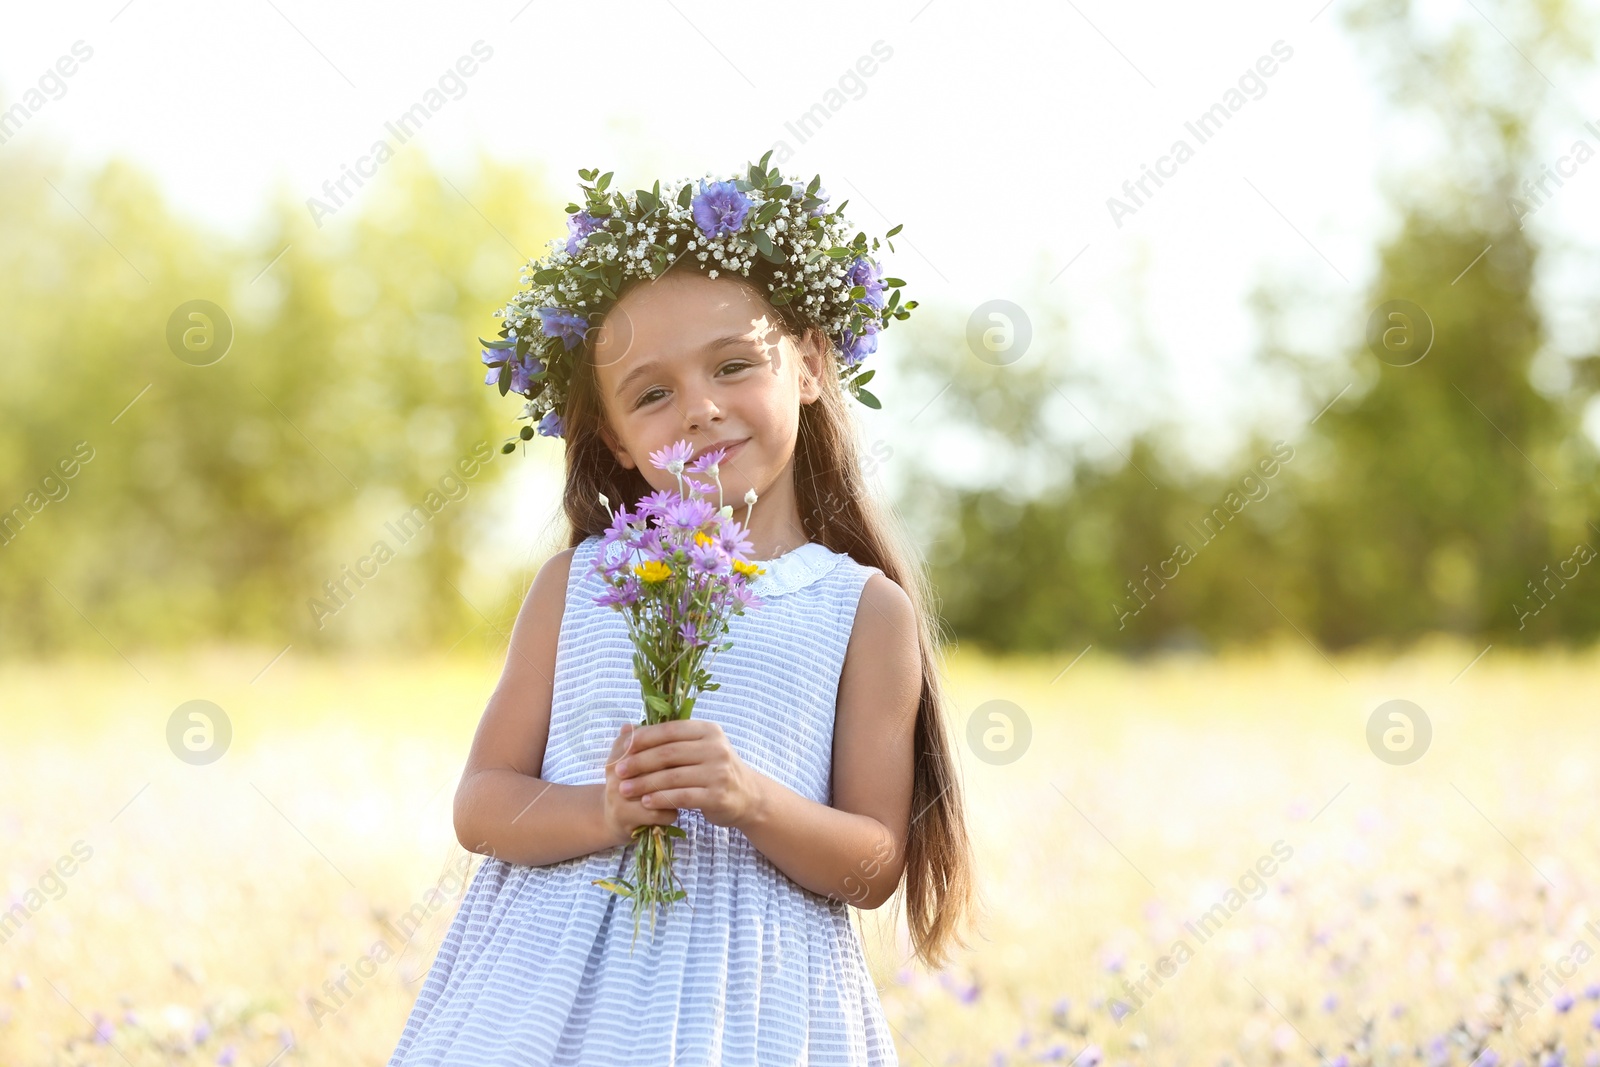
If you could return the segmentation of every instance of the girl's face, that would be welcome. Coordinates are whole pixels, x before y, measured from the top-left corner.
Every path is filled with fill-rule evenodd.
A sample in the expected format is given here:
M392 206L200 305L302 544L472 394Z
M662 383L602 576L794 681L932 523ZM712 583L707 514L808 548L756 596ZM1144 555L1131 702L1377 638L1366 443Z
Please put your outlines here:
M686 439L698 455L724 445L733 446L719 464L723 503L739 504L749 488L762 497L790 471L797 436L800 405L812 403L819 394L821 355L795 343L747 282L724 276L713 280L693 270L674 271L628 290L597 329L594 347L597 379L607 423L600 435L623 467L638 469L654 490L677 489L675 476L652 465L649 454Z

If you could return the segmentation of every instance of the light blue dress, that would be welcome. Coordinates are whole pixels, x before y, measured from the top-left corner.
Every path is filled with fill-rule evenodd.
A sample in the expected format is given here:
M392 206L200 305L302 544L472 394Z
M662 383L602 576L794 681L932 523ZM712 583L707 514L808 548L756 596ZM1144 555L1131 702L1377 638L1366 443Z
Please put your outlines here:
M484 858L443 940L388 1067L544 1067L548 1065L696 1067L898 1065L897 1053L847 905L802 888L771 863L739 830L709 823L698 809L680 809L675 869L688 897L657 913L655 935L642 915L635 950L631 902L590 883L596 878L632 876L632 843L541 867ZM833 728L840 673L862 589L875 568L812 541L762 565L753 587L764 605L730 621L731 649L712 655L711 672L722 688L701 695L693 717L717 722L745 763L807 798L830 803ZM594 535L574 551L557 651L550 728L541 777L560 784L603 784L605 759L622 724L644 716L624 616L592 601L606 586L591 567L603 541Z

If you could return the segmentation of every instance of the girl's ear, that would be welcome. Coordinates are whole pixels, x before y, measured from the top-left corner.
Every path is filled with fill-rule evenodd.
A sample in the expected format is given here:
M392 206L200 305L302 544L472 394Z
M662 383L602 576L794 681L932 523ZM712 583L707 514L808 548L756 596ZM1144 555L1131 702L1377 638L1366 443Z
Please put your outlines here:
M812 403L820 396L823 367L823 361L826 357L826 338L820 331L813 327L807 330L800 346L803 371L799 384L800 399L803 405Z
M602 422L598 430L603 442L612 453L617 462L626 469L632 469L636 466L628 452L621 448L609 426Z

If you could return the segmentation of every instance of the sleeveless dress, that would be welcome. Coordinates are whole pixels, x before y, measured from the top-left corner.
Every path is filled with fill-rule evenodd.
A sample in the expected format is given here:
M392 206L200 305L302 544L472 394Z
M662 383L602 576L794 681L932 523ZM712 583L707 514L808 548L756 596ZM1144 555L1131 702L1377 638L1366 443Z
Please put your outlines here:
M809 891L788 878L737 829L710 824L698 809L682 808L676 823L687 835L675 841L675 870L688 896L657 912L653 938L648 913L641 916L634 952L632 902L591 884L598 877L632 877L632 843L541 867L483 859L438 950L388 1067L550 1067L557 1065L675 1067L808 1065L898 1067L896 1049L847 904ZM701 694L693 718L716 721L746 764L811 800L830 803L834 720L839 678L861 592L874 568L812 541L770 561L752 585L763 605L729 621L732 648L712 655L709 669L722 688ZM603 784L605 760L622 723L642 721L643 703L632 669L632 645L622 613L592 602L606 584L591 568L603 540L591 535L573 554L555 667L550 727L541 778L561 784Z

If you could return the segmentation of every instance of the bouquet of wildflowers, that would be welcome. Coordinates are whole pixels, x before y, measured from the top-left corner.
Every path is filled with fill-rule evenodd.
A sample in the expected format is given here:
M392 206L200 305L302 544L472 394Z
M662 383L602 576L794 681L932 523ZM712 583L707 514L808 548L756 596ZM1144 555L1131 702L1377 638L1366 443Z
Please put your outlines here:
M633 671L641 686L646 725L690 718L699 693L720 688L711 678L707 662L711 654L732 648L732 642L715 643L727 633L730 618L762 605L748 583L763 571L745 558L752 546L744 537L756 496L753 489L746 494L745 525L732 518L732 506L723 505L718 464L726 452L719 448L691 461L692 447L684 440L650 455L653 465L677 477L678 490L660 490L641 499L634 513L619 507L594 563L609 588L594 600L625 615L634 647ZM656 903L667 905L686 896L673 870L673 839L686 836L678 825L636 827L634 879L596 879L593 884L632 900L636 942L641 912L649 908L653 935ZM685 472L712 476L713 484L685 477ZM607 558L616 543L626 549L615 562ZM714 508L708 498L714 489L718 503Z

